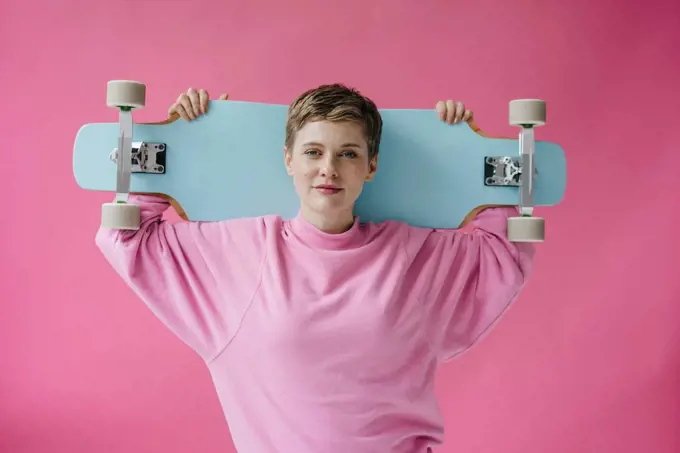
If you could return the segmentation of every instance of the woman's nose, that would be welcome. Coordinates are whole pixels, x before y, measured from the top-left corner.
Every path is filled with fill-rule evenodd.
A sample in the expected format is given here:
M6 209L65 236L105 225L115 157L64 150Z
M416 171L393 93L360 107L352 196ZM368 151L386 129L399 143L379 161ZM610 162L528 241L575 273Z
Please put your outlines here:
M333 177L333 178L337 177L337 168L335 160L331 157L324 159L321 168L321 172L322 176L327 177Z

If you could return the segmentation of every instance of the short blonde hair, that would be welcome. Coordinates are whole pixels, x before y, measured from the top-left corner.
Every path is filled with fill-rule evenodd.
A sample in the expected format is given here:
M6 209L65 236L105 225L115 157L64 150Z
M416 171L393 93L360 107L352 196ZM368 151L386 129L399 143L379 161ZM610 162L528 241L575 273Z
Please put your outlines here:
M338 121L351 121L359 124L363 127L369 151L369 160L378 155L382 128L382 118L374 102L361 94L358 90L346 86L342 84L330 84L321 86L306 91L296 98L289 107L286 124L286 134L285 143L288 148L292 147L297 132L308 122L313 121L324 120L333 122Z

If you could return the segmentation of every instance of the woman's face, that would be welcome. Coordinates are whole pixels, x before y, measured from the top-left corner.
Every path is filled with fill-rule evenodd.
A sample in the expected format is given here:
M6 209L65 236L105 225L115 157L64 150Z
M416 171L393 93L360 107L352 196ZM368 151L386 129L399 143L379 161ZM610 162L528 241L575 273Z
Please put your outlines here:
M369 152L363 128L360 124L352 122L330 122L324 120L306 123L297 133L291 149L284 148L284 158L288 174L292 176L296 191L301 199L302 208L324 215L335 217L347 215L352 216L354 204L363 189L363 184L373 178L377 167L377 158L369 159Z

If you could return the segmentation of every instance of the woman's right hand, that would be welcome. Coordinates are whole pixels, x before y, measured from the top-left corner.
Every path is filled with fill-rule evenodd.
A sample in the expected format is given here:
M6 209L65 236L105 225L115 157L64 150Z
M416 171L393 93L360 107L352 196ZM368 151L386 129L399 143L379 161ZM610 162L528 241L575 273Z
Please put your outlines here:
M171 118L175 115L178 115L186 121L190 121L195 119L201 115L207 113L209 96L208 92L203 89L197 90L191 87L186 93L182 93L174 104L172 104L168 111L168 117ZM220 95L219 100L225 100L229 97L227 93Z

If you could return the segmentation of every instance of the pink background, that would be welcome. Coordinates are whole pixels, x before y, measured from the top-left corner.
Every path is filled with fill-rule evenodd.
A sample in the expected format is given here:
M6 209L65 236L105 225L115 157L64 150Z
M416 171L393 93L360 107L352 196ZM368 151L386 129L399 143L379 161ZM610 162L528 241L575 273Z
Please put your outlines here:
M459 99L475 111L477 122L489 134L516 134L507 123L507 101L519 97L540 97L548 101L548 125L538 131L538 138L561 142L568 155L568 192L563 205L538 211L548 219L548 241L539 246L536 274L515 308L477 349L441 370L437 383L449 439L442 452L509 453L680 452L680 267L678 157L680 138L680 4L675 1L424 1L300 1L46 1L3 1L0 7L0 54L3 214L0 229L0 451L10 453L57 452L231 452L231 440L209 377L200 360L160 324L114 273L94 246L101 205L112 195L80 191L71 174L71 150L76 131L85 122L116 121L116 113L105 106L106 81L128 77L148 83L147 108L137 113L137 121L161 121L177 96L191 86L207 88L214 97L227 90L233 99L286 103L304 89L327 81L354 84L385 108L432 108L438 99Z

